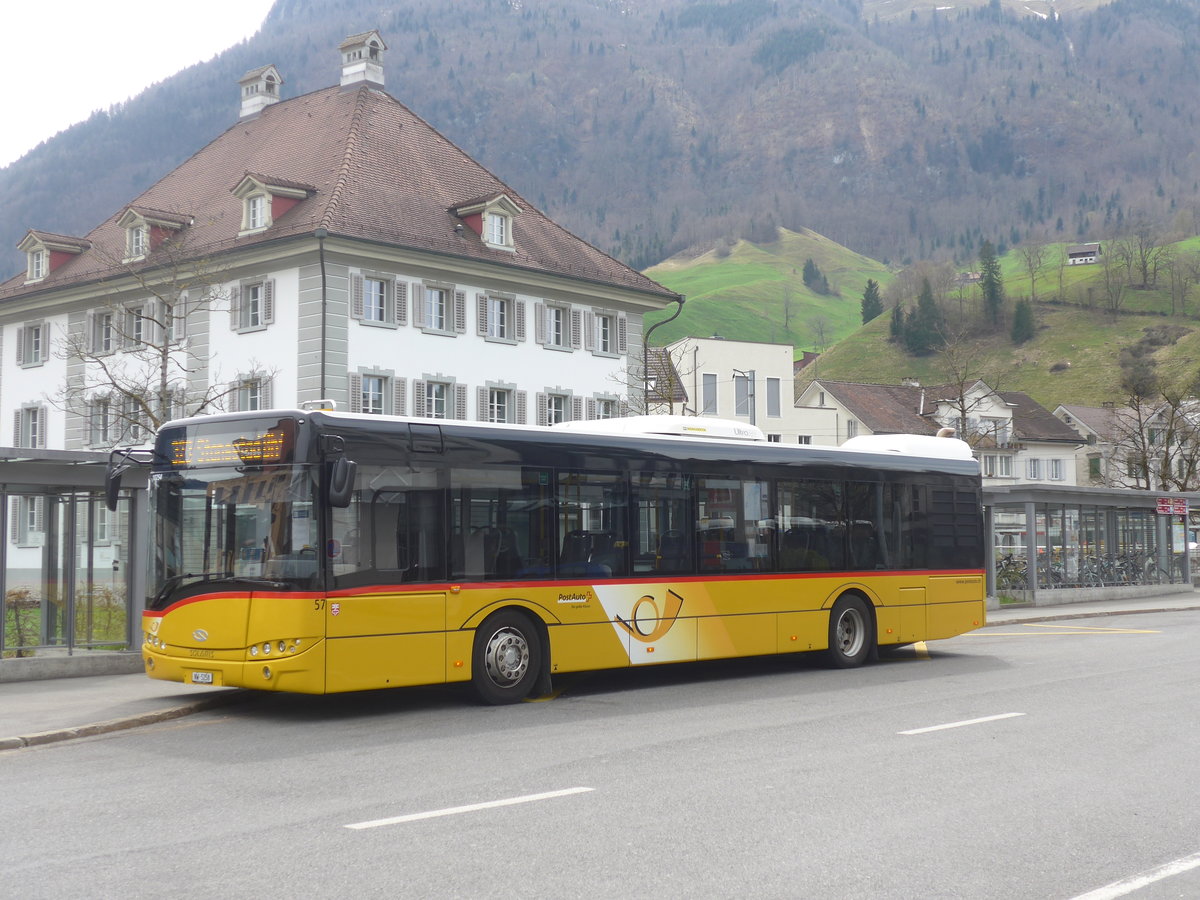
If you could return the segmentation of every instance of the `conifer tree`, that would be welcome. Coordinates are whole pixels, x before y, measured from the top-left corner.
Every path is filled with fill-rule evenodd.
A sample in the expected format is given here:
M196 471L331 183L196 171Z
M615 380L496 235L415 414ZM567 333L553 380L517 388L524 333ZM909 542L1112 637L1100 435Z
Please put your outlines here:
M1035 328L1031 302L1025 298L1015 304L1011 334L1013 344L1021 344L1031 339L1034 335Z
M905 323L904 332L904 340L906 348L911 355L920 356L928 355L941 344L941 327L940 314L937 308L931 285L928 279L924 279L917 301L916 307Z
M991 243L985 240L981 245L979 254L981 281L985 315L989 323L995 326L1000 324L1002 316L1003 288L999 263L995 249Z
M883 305L878 283L872 279L868 279L862 299L861 311L862 321L864 325L883 313Z

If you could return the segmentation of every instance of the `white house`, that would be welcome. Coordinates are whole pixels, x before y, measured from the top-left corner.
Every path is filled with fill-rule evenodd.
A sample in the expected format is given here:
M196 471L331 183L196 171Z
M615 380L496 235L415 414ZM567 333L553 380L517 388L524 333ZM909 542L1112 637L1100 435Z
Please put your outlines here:
M912 381L899 385L867 384L816 379L805 387L797 401L798 411L810 417L814 428L832 421L832 432L824 432L822 443L837 444L857 435L906 433L935 434L944 427L954 427L956 434L969 442L980 462L985 485L1029 483L1076 485L1076 454L1082 443L1079 436L1024 393L995 391L980 380L959 387L952 385L924 386Z

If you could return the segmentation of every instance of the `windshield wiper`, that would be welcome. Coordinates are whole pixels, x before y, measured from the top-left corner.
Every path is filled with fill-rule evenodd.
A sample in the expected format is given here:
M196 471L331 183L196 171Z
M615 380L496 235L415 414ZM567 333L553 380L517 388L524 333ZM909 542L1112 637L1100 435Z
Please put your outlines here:
M211 572L209 573L184 573L167 579L155 598L154 604L156 608L163 599L183 584L186 579L195 579L199 582L226 581L259 585L281 590L291 586L286 582L261 576L245 575L237 575L231 572Z

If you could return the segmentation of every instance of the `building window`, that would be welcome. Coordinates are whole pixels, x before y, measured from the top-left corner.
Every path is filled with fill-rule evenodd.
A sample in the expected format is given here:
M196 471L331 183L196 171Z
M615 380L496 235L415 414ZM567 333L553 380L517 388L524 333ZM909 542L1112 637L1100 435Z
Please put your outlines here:
M92 321L92 352L101 354L112 352L115 348L113 312L104 311L94 314Z
M803 445L812 445L812 435L798 435L798 444Z
M450 385L443 382L428 382L426 386L425 403L425 416L429 418L448 418L450 391Z
M568 340L568 325L567 310L560 307L547 307L547 343L552 346L560 348L567 346Z
M1099 457L1088 457L1088 470L1089 478L1094 481L1098 481L1102 479L1101 460Z
M595 402L595 419L611 419L619 417L618 401L611 399L597 399Z
M110 397L102 396L92 399L90 414L90 443L95 446L107 446L113 443L115 439L115 412Z
M769 417L781 417L781 380L777 378L766 378L767 404L767 408L766 412Z
M781 443L781 434L767 434L767 442Z
M45 408L37 405L30 405L18 409L14 415L14 446L28 448L46 448L47 417Z
M388 311L388 299L387 282L382 279L370 277L364 277L364 299L363 320L382 323L389 320Z
M857 437L859 428L858 429L859 423L854 419L848 418L846 422L846 433L847 439Z
M486 223L485 241L490 244L503 247L509 246L509 222L506 216L493 212L487 214Z
M27 324L17 331L17 364L24 367L40 366L45 362L48 355L47 339L48 333L48 325L44 323Z
M417 381L414 386L414 414L428 418L461 420L466 418L467 389L465 385L457 384L452 380L444 380L440 374L433 378Z
M425 323L428 328L440 331L448 331L447 319L448 291L442 288L427 287L425 291Z
M384 405L387 379L380 375L363 375L361 391L361 412L365 414L382 415L386 412Z
M268 197L263 194L254 194L245 199L245 230L258 230L268 226Z
M244 283L235 289L231 306L231 324L234 330L242 332L262 330L273 322L274 304L274 281L270 279L261 281Z
M1063 459L1052 459L1048 461L1048 476L1049 480L1060 481L1064 479L1063 463Z
M27 280L34 281L44 279L48 273L48 252L44 249L39 249L28 252L28 276Z
M41 546L44 541L44 521L45 497L29 495L9 495L10 519L10 541L19 546Z
M555 424L568 421L569 397L559 394L551 394L547 396L547 424Z
M487 421L495 423L505 423L509 421L509 411L511 403L511 391L491 387L488 391L487 406Z
M596 348L599 353L613 353L615 345L614 338L614 324L612 315L601 314L596 317Z
M148 343L150 338L150 323L145 311L145 306L139 306L125 308L125 344L129 347L139 347Z
M132 259L138 259L145 256L147 252L148 239L147 228L143 225L128 228L126 233L127 241L127 258Z
M241 376L236 381L230 397L229 407L231 411L249 411L270 409L272 405L272 398L271 381L269 377L261 374L255 373Z
M702 374L702 414L707 415L716 415L718 411L717 384L717 374Z
M1042 474L1041 460L1037 458L1031 458L1027 460L1027 476L1028 480L1041 480Z

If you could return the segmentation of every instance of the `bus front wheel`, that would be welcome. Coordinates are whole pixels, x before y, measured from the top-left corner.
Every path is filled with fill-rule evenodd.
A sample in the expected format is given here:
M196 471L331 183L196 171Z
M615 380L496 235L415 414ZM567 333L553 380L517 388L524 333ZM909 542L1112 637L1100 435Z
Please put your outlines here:
M530 619L524 614L510 610L504 610L488 618L476 631L473 653L472 672L472 685L482 702L494 705L518 702L530 694L537 680L541 665L542 648L539 633Z
M827 659L830 665L836 668L848 668L860 666L869 656L873 639L872 619L866 603L861 597L849 594L838 598L830 613Z

